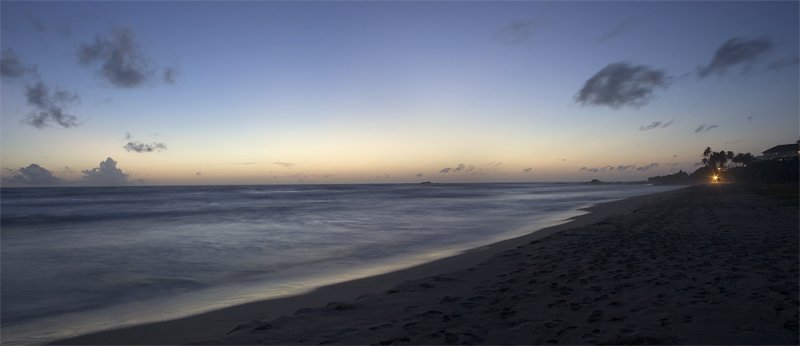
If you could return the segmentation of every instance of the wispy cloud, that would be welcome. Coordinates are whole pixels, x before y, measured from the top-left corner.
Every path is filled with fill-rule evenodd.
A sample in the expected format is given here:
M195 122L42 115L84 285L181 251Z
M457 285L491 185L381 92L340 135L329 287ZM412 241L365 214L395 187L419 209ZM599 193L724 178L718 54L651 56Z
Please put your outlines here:
M275 162L272 162L273 165L276 165L281 166L286 168L290 168L294 166L295 166L295 164L290 162L284 162L279 161Z
M158 152L166 150L167 148L166 144L160 142L144 143L136 141L129 141L124 147L125 150L129 152L145 153L154 152Z
M602 168L597 168L591 167L593 168L585 167L585 166L578 169L581 171L586 171L594 173L598 173Z
M616 171L620 171L620 172L635 168L635 165L618 165L615 169Z
M136 43L131 29L121 28L115 30L110 38L97 36L93 43L81 45L78 52L78 58L80 63L85 66L99 65L99 75L116 87L129 88L141 86L149 79L152 73L151 62L143 53Z
M166 67L163 71L162 75L162 79L167 83L171 85L174 85L179 74L179 72L178 68L174 66L169 66L171 67Z
M655 88L667 88L668 80L666 73L662 70L654 69L644 65L634 65L624 62L609 64L586 81L582 88L575 97L575 101L584 105L606 106L616 109L626 106L640 107L645 105L649 102Z
M56 124L66 128L77 126L80 124L75 116L67 113L66 109L72 104L81 102L77 93L63 89L57 88L52 93L48 87L42 80L37 71L36 66L25 63L12 49L4 49L0 58L0 76L10 78L22 78L26 81L25 94L28 105L34 108L28 115L24 122L37 128L41 129L51 124Z
M647 166L638 167L638 169L636 165L623 165L621 164L616 166L612 165L608 165L601 167L581 167L578 171L584 171L593 173L606 172L624 172L628 170L644 171L654 167L658 167L658 163L652 163Z
M23 77L31 73L35 73L35 67L24 63L21 58L17 55L15 51L9 48L7 48L2 50L2 54L0 56L0 76L4 77L15 78Z
M27 123L40 129L54 123L66 128L77 126L79 123L76 117L67 113L65 109L68 105L81 101L79 97L76 93L64 90L58 89L52 94L43 82L39 81L32 85L26 86L26 93L27 103L36 109L28 115Z
M636 21L630 17L626 17L621 20L610 30L602 34L599 38L600 41L607 41L617 37L629 31L636 25Z
M20 168L15 170L7 170L14 175L3 179L3 184L16 185L58 185L64 183L63 180L55 176L48 170L36 164L30 164L29 166Z
M422 173L418 173L417 172L416 177L420 178L418 177L422 177L425 175Z
M665 128L670 126L674 124L674 121L663 122L661 121L654 121L647 125L640 126L639 129L641 131L645 131L660 128Z
M509 44L517 44L525 42L531 39L534 35L551 22L551 20L546 18L529 18L526 19L515 21L511 23L507 26L495 32L495 37L498 41Z
M502 166L502 162L496 161L492 161L480 167L470 164L459 163L455 168L451 167L445 167L439 171L440 174L455 173L460 172L460 174L467 174L472 175L479 174L484 174L492 171L496 171L501 164Z
M159 152L167 150L167 145L162 142L156 142L146 143L134 140L132 134L126 131L125 138L128 142L123 147L126 151L131 152L142 153Z
M83 176L81 181L89 185L108 186L119 185L123 185L127 184L129 175L123 172L121 169L117 168L117 162L110 157L100 163L98 167L87 170L82 170Z
M638 167L637 166L636 171L643 172L643 171L647 171L653 168L658 168L660 164L656 163L650 163L649 165Z
M778 59L772 62L767 65L767 70L778 71L790 67L798 65L800 62L800 56L794 56L796 57Z
M532 168L526 168L522 170L523 175L524 174L527 174L532 172Z
M714 124L710 125L706 124L702 124L695 129L694 132L695 133L707 132L713 129L718 127L718 126Z
M699 78L705 78L713 74L719 75L724 74L730 69L734 67L740 67L743 74L748 72L754 63L771 50L773 44L771 40L767 38L749 39L735 37L723 43L716 51L708 65L698 67L697 74Z
M29 13L25 13L25 18L26 18L28 22L34 30L35 31L39 33L45 33L47 32L47 28L42 21L41 21L36 17Z

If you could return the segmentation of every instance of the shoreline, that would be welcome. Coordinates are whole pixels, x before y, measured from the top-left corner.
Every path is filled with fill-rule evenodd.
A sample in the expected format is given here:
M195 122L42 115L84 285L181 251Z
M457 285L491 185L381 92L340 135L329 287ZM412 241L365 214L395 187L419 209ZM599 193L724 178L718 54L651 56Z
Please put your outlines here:
M419 279L439 274L463 270L485 261L502 252L553 234L563 230L585 226L604 220L610 217L629 213L644 205L670 198L687 190L685 187L673 190L626 198L619 200L598 204L588 208L581 209L585 214L567 220L561 224L532 231L524 235L468 250L458 254L418 265L405 269L321 287L303 294L281 298L270 299L237 305L177 319L143 324L86 334L54 341L49 344L183 344L212 339L230 332L234 327L246 321L259 320L271 320L284 316L290 316L299 309L315 306L321 306L334 301L351 301L363 295L382 292L410 280Z

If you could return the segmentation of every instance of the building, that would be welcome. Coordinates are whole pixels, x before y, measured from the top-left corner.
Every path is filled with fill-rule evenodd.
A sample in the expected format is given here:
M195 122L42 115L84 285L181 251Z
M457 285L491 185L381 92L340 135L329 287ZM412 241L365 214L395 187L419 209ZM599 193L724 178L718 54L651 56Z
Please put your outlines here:
M788 144L778 145L767 150L762 152L764 160L775 160L790 159L796 157L800 154L800 150L799 146L796 142L795 144Z

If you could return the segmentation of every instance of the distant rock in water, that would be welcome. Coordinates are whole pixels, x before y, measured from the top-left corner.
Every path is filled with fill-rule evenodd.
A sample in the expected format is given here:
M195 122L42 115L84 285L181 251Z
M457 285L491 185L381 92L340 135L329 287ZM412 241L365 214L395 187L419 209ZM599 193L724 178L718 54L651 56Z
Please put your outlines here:
M420 184L432 184L432 182L430 181L423 181L425 182L420 182Z
M603 184L603 182L601 180L597 179L593 179L588 183L593 184Z

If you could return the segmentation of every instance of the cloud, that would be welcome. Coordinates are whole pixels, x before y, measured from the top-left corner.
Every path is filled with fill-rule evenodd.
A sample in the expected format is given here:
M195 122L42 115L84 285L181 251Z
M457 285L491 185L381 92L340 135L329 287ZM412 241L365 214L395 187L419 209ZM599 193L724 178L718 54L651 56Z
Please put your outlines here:
M179 73L177 67L166 67L163 72L162 77L163 81L171 85L173 85L176 83L176 79Z
M277 165L282 166L286 168L289 168L295 166L295 164L290 162L272 162L273 165Z
M767 70L777 71L793 66L800 64L800 56L796 56L792 58L783 58L776 60L772 62L767 65Z
M532 168L526 168L521 171L525 174L526 174L530 173L532 170Z
M636 168L636 171L642 172L650 169L659 167L659 164L657 163L650 163L649 165L643 166Z
M418 177L422 177L425 175L422 173L418 173L417 172L416 177L420 178Z
M144 143L136 141L130 141L123 147L126 151L131 152L131 151L139 153L153 152L155 151L159 152L167 149L166 144L160 142Z
M543 18L528 18L530 19L521 20L513 22L507 26L495 32L495 38L501 42L509 44L518 44L529 40L544 26L548 24L550 20Z
M29 13L26 13L25 16L28 21L36 32L40 33L44 33L48 32L46 27L40 20Z
M615 169L615 170L620 172L625 171L628 169L632 169L635 168L635 165L618 165Z
M7 49L3 49L0 58L0 76L4 77L15 78L22 77L30 73L35 73L35 68L24 63L15 52L15 51L9 48Z
M198 172L195 173L196 176L202 176L203 173L198 171Z
M636 169L637 171L641 171L649 169L652 167L657 167L659 163L652 163L648 166L640 167L638 168L634 165L618 165L616 166L608 165L601 167L582 167L578 170L595 173L602 172L622 172L626 171L630 169Z
M581 171L586 171L594 173L597 173L602 169L598 168L588 168L584 166L579 169Z
M737 66L741 66L742 74L748 72L750 68L757 60L771 49L773 45L771 40L766 38L752 39L747 39L736 37L723 43L716 51L711 61L707 66L698 66L697 73L699 78L705 78L712 74L716 74L720 75L726 73L728 69Z
M85 66L90 66L98 62L100 66L98 73L113 85L122 88L138 87L145 83L151 74L150 61L145 57L136 44L131 29L116 29L111 38L96 37L94 43L81 45L78 52L78 58L80 63Z
M694 133L706 132L710 131L710 130L718 127L716 124L712 125L702 124L695 129Z
M439 173L443 174L461 172L461 174L466 174L473 175L480 174L484 175L490 172L497 171L499 166L502 165L502 162L496 161L492 161L480 167L476 167L475 165L459 163L455 168L451 167L447 167L440 170Z
M625 106L641 107L648 103L655 87L667 88L668 83L666 73L661 70L656 70L644 65L634 65L624 62L619 62L608 65L587 80L575 99L577 103L611 107L615 109Z
M623 34L628 31L635 26L636 23L634 19L630 17L626 17L619 21L610 31L606 32L599 37L599 41L607 41L617 37Z
M83 175L82 180L85 183L89 185L99 185L103 186L116 185L124 185L128 183L128 174L125 174L121 169L117 168L117 162L109 157L104 161L100 162L99 166L90 170L82 170Z
M645 126L640 126L639 129L641 131L645 131L658 128L665 128L670 126L674 124L674 121L665 122L659 121L655 121Z
M41 129L54 122L61 126L66 128L78 126L79 122L75 116L66 113L65 107L80 100L79 96L73 92L57 89L52 95L46 86L43 82L39 81L34 86L30 85L26 86L26 93L27 103L36 109L28 115L27 123Z
M15 170L8 170L14 175L3 179L3 183L14 185L57 185L65 182L61 179L56 177L48 170L36 164L31 164L27 167L23 167Z

